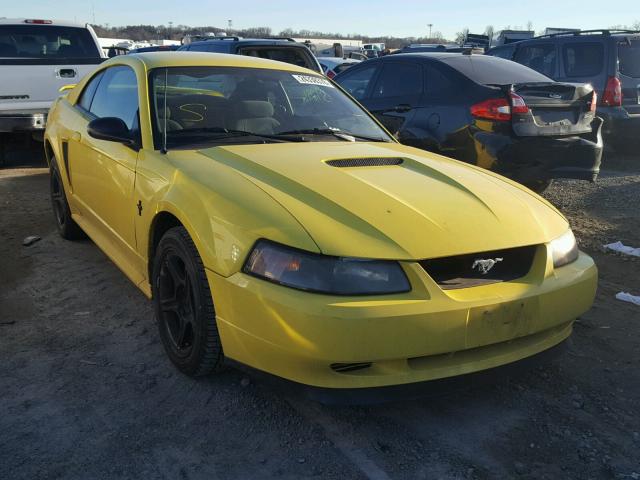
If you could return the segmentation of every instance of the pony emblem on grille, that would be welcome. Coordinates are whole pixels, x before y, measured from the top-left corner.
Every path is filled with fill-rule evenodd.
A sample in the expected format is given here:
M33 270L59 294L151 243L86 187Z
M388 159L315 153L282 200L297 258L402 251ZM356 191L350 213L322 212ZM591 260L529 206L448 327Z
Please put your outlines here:
M473 262L472 266L472 270L478 269L478 270L482 275L486 275L498 262L502 262L504 258L497 258L493 259L477 259Z

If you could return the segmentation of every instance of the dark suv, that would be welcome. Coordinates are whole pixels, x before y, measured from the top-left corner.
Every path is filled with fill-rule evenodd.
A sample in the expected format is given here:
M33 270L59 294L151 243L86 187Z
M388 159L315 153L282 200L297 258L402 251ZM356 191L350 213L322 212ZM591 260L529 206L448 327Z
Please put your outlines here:
M486 54L516 61L558 81L567 82L589 83L593 85L599 96L598 113L605 121L603 131L605 138L614 148L623 149L638 148L640 144L640 32L624 30L598 30L592 31L569 32L543 36L493 48Z
M320 73L324 73L316 58L307 46L290 38L280 38L250 39L232 36L225 37L214 37L210 39L194 42L181 46L177 51L190 51L220 53L244 55L263 58L284 62L311 69Z

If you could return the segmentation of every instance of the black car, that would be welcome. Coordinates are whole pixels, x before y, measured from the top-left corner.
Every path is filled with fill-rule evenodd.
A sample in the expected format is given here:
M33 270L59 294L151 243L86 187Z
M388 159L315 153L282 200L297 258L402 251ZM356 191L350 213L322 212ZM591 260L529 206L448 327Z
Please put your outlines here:
M610 142L614 148L627 149L640 147L640 32L624 30L599 30L560 33L538 37L494 48L486 54L516 61L558 81L592 83L599 96L598 113L605 121L603 132L606 142Z
M307 46L290 38L277 38L253 39L230 36L223 37L212 37L206 40L191 42L180 47L177 51L193 51L245 55L280 61L303 67L322 73L322 69L316 58Z
M381 123L403 143L438 153L501 173L538 191L544 190L552 178L574 178L594 181L598 175L602 154L601 120L595 116L596 98L592 87L587 84L559 83L531 69L511 61L489 56L448 53L415 53L389 56L361 63L338 75L334 80L377 117Z

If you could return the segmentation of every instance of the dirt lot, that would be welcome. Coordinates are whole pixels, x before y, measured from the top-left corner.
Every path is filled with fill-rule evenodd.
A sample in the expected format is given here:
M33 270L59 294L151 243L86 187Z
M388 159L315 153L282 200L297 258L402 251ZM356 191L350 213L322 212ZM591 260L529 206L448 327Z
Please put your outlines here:
M570 218L582 247L595 257L602 275L595 307L577 323L570 350L551 365L537 368L511 381L442 397L371 407L325 407L273 389L235 370L197 381L181 376L169 363L161 347L149 302L90 241L75 243L63 241L57 236L48 199L48 176L43 168L15 168L25 163L33 165L33 152L13 152L8 165L0 174L0 479L176 478L189 479L317 478L322 479L482 479L497 478L548 479L640 479L640 307L614 300L615 293L624 290L640 295L640 262L600 250L602 244L618 240L640 247L640 158L607 158L605 173L597 184L559 180L545 195ZM40 235L42 240L27 248L21 245L27 235Z

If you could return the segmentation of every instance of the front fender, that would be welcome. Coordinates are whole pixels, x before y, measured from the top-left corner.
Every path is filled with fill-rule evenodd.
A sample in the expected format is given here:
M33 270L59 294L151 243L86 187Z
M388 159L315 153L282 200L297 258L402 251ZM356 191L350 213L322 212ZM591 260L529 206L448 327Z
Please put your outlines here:
M301 225L291 214L265 192L230 168L209 158L193 153L177 152L181 157L188 156L186 161L177 160L170 151L167 155L154 153L140 156L136 187L143 203L151 207L141 214L141 228L137 229L137 242L142 257L149 259L152 242L155 219L164 212L171 214L185 227L195 244L205 267L224 277L232 275L240 270L254 243L261 237L310 251L319 252L318 247Z

